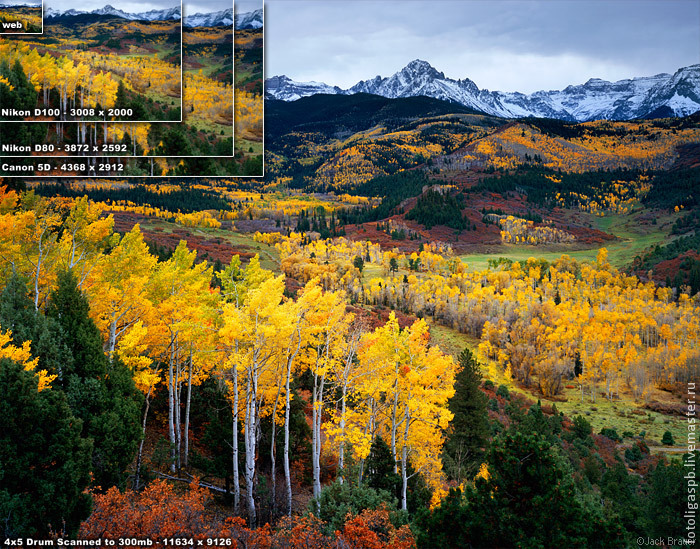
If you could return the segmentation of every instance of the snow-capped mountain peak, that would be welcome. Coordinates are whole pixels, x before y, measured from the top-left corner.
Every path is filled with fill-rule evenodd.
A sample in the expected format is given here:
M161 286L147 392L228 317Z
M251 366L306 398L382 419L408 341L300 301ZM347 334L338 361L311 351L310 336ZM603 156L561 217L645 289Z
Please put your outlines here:
M528 95L518 92L503 92L480 89L468 78L456 80L449 78L426 62L416 59L391 76L384 78L380 76L359 82L347 90L317 82L297 83L285 76L269 78L266 82L266 96L289 101L317 93L329 93L344 94L367 93L393 98L417 96L422 95L457 103L489 114L510 118L533 116L574 121L601 119L623 120L648 116L660 111L672 112L677 116L684 116L700 110L700 64L682 68L672 75L663 73L647 77L640 77L612 82L593 77L583 84L566 86L563 90L538 91Z
M89 13L97 15L113 15L119 17L128 19L130 14L127 13L121 10L117 9L112 6L108 4L102 8L97 9Z

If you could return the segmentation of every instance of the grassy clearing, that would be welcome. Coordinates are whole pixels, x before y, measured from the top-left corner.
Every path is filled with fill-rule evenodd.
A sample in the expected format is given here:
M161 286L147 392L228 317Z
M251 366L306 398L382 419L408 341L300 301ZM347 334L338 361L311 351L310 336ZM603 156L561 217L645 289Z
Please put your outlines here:
M673 218L669 216L662 216L658 218L656 225L641 225L638 221L638 215L626 215L616 214L603 217L593 217L596 228L617 236L620 240L613 242L606 246L609 253L609 259L614 266L621 267L631 263L635 256L640 255L646 250L658 244L662 244L670 240L670 222ZM637 214L646 213L642 211Z
M263 154L263 146L262 142L258 141L254 141L246 139L240 138L242 139L235 138L235 150L236 152L240 151L244 153L256 156Z
M202 131L206 133L215 135L221 139L233 137L234 133L233 125L219 124L206 120L198 119L193 119L191 120L187 119L188 124L198 129L198 131ZM184 118L187 118L186 114Z
M570 381L561 394L562 399L555 402L557 409L572 419L575 415L582 415L590 422L595 433L599 433L604 427L614 428L621 437L626 431L636 437L644 430L647 444L657 452L662 448L671 449L660 444L665 431L671 431L678 449L687 437L687 424L680 416L669 416L643 409L640 404L634 401L630 393L621 390L621 398L610 401L605 397L598 395L595 402L591 402L590 393L586 393L582 401L579 386L575 381ZM431 341L443 350L456 358L466 346L475 352L480 341L476 338L446 327L430 323ZM548 401L534 390L529 390L515 384L494 361L481 361L483 367L482 372L485 379L490 379L496 386L507 385L511 393L519 393L531 399L539 399L544 403ZM650 398L663 402L675 400L673 396L665 391L653 390Z
M520 262L525 262L530 258L544 259L550 262L555 261L565 254L575 258L578 262L595 260L599 248L588 249L584 250L571 250L561 249L557 251L547 251L542 247L520 245L504 244L499 252L490 255L482 254L471 254L460 256L461 260L467 263L470 271L482 271L488 269L488 260L503 257ZM609 245L607 250L611 251Z
M613 266L621 268L630 264L634 258L655 245L669 242L670 225L678 215L667 215L659 216L656 225L642 225L638 223L638 216L648 212L640 211L633 215L609 214L603 217L585 214L593 227L615 236L619 239L586 249L577 249L575 245L535 246L512 244L501 244L499 251L491 254L468 254L459 257L469 265L471 272L488 269L488 260L503 257L516 261L523 262L532 257L544 259L551 262L566 254L580 262L595 260L598 252L603 247L608 250L608 259Z
M467 334L463 334L455 330L433 323L429 321L430 327L431 342L438 345L442 351L453 356L456 360L465 347L474 351L479 343L478 339Z
M365 263L363 271L363 278L366 282L373 278L382 278L385 276L383 266L378 264L372 263Z
M248 69L237 69L235 75L235 81L237 88L241 83L246 82L252 78L253 74L252 70Z
M614 428L621 437L627 431L637 437L642 432L646 432L646 441L649 446L661 446L661 440L665 431L671 432L677 445L681 445L687 436L687 427L683 419L678 416L669 416L643 409L640 405L633 400L631 395L622 391L620 399L609 400L601 396L596 396L596 401L592 402L589 393L585 394L582 402L579 388L565 389L562 396L566 398L566 402L556 402L557 408L568 416L583 415L593 425L594 432L599 433L601 429L605 427ZM652 397L658 400L667 400L671 398L669 394L654 390ZM569 385L576 385L575 382Z

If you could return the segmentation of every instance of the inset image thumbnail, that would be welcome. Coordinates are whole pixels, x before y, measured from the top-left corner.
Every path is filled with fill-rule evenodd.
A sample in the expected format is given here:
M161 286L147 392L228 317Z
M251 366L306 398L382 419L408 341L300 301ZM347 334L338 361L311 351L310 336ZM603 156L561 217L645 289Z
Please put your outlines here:
M74 0L46 0L43 5L44 23L42 36L15 35L0 43L0 101L0 120L11 122L178 122L182 120L182 47L181 0L84 0L77 9Z
M41 34L43 30L42 0L0 0L0 34Z

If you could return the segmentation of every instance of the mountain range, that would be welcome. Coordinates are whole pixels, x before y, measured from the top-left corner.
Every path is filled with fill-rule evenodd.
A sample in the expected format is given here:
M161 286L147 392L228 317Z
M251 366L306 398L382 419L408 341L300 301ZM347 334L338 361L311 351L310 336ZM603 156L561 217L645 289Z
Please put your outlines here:
M209 13L197 13L193 15L186 14L183 21L183 25L186 27L205 27L228 26L233 24L234 18L233 7L222 11Z
M192 15L185 15L182 26L189 27L206 27L227 26L235 24L236 29L255 29L263 27L263 9L234 15L233 7L222 11L207 13L196 13ZM163 10L153 10L141 13L129 13L108 5L102 8L87 12L72 9L64 11L60 11L49 7L44 11L44 17L48 19L84 15L88 14L92 15L113 16L131 20L143 20L147 21L162 20L180 20L180 7Z
M185 15L183 25L186 27L211 27L235 25L235 30L254 29L263 27L263 10L261 9L241 14L234 14L234 9L230 8L222 11L209 13L197 13L193 15Z
M141 13L129 13L118 9L108 4L102 8L90 11L82 11L71 9L65 11L61 11L48 7L44 11L44 18L49 19L86 15L112 16L130 20L151 21L181 20L180 6L162 10L152 10Z
M235 30L254 29L263 27L263 10L261 9L241 14L234 14L234 9L230 8L222 11L209 13L197 13L193 15L185 15L184 22L184 27L207 27L226 26L235 24Z
M534 117L551 118L574 122L602 119L619 120L689 115L700 110L700 63L679 69L672 75L665 73L613 82L592 78L584 84L568 86L562 90L538 91L531 94L493 91L478 88L474 82L467 78L456 80L449 78L425 61L415 60L390 77L377 76L373 79L361 81L348 89L317 82L296 82L283 75L267 78L265 87L266 97L289 101L316 94L335 94L350 95L358 93L367 93L390 98L425 96L452 102L492 115L508 118Z

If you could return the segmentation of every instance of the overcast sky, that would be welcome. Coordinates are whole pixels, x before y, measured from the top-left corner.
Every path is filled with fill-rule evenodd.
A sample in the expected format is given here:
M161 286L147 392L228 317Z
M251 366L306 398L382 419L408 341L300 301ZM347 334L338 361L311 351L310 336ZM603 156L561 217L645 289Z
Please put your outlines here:
M141 13L153 10L162 10L180 6L180 0L44 0L44 7L54 9L60 11L66 11L70 9L87 12L102 8L109 5L128 13Z
M235 0L235 12L241 14L254 11L263 7L263 0Z
M423 59L453 79L470 78L482 89L531 93L538 90L560 89L595 77L613 81L633 77L675 72L679 68L700 62L700 0L432 0L266 0L265 8L266 77L284 74L297 81L315 80L346 88L361 80L393 74L414 59Z

